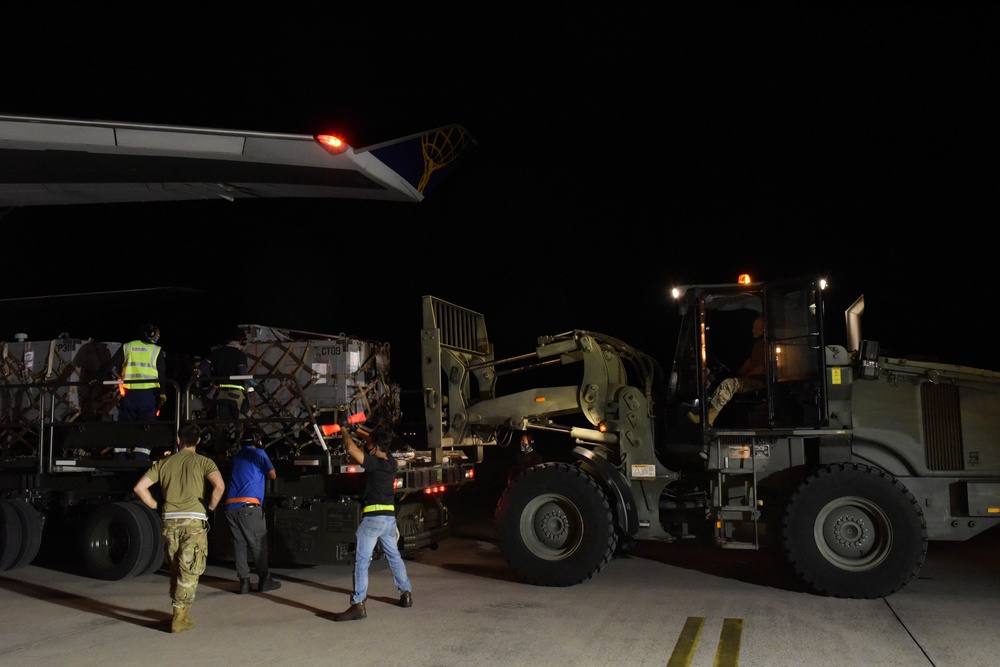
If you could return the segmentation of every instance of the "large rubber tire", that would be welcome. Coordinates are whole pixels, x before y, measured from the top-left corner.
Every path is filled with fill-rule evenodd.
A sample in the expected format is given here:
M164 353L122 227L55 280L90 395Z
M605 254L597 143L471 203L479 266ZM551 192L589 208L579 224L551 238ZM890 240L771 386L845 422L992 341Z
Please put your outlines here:
M8 569L16 569L30 564L38 554L41 545L43 525L41 515L29 502L19 499L12 499L6 501L18 516L21 529L20 546L14 559Z
M149 552L150 558L146 565L137 572L136 576L141 576L155 572L165 565L166 555L164 541L162 534L162 524L160 515L155 511L148 508L145 504L137 503L137 506L142 510L150 524L153 534Z
M22 546L22 530L20 518L9 500L0 500L0 571L10 570L17 558Z
M499 549L511 568L527 583L546 586L570 586L589 579L599 572L612 559L617 542L617 534L611 507L606 495L592 476L575 465L549 462L529 469L515 478L501 496L495 516L495 524Z
M102 505L93 511L84 528L82 550L83 561L87 572L96 579L119 580L135 576L149 565L154 541L153 529L141 506L131 502L115 502Z
M817 593L842 598L877 598L890 595L903 587L918 574L926 557L927 549L926 521L914 496L895 478L879 470L858 464L838 464L821 469L804 481L792 496L783 519L784 546L790 563L800 578Z

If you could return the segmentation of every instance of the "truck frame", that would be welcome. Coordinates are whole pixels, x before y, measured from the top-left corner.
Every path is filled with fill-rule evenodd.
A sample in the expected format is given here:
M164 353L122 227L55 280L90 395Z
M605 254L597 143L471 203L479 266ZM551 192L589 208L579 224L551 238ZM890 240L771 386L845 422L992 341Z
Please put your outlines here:
M86 572L97 579L117 580L150 573L162 567L164 555L159 516L139 501L131 490L150 462L111 460L106 452L114 446L151 445L153 462L173 451L177 429L182 422L194 422L203 429L199 451L216 460L225 477L242 431L253 426L264 432L264 447L275 466L278 478L267 482L264 501L271 564L278 565L353 564L356 528L360 521L364 469L346 456L338 425L351 415L367 416L358 426L361 432L375 421L394 426L400 421L399 388L389 376L389 346L353 336L318 334L258 325L241 325L248 337L244 348L251 363L249 375L228 378L199 376L192 367L183 377L161 379L161 389L168 398L161 416L153 422L118 422L117 400L128 387L118 381L102 381L94 374L122 343L70 339L3 342L3 379L0 394L0 571L24 566L34 561L46 536L66 552L78 554ZM435 545L449 534L449 514L443 499L473 478L473 464L454 451L445 461L418 450L397 436L392 447L399 470L396 482L396 510L402 552ZM234 422L213 417L214 385L242 381L250 386L246 417ZM212 558L232 558L232 543L224 518L219 515L209 536Z
M472 460L481 460L484 447L509 444L517 433L529 431L547 446L549 460L515 477L504 490L494 513L499 547L509 565L529 584L566 587L589 579L639 541L703 540L725 549L782 549L796 575L816 594L849 598L877 598L897 592L921 570L930 540L966 540L998 523L1000 510L1000 372L881 355L879 342L860 340L863 295L846 311L847 346L827 343L824 328L824 279L806 277L772 282L683 286L674 290L681 320L675 356L667 374L652 357L611 336L580 330L539 337L532 352L497 359L481 314L432 296L423 297L422 379L429 447L468 449ZM706 408L714 387L746 358L750 342L739 343L757 316L764 316L767 372L762 390L733 397L710 427Z

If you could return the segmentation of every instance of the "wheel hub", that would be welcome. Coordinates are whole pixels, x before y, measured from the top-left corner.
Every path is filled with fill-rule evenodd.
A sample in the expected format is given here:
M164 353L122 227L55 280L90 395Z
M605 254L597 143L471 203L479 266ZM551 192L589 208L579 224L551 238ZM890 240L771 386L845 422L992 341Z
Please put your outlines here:
M541 508L538 514L538 532L541 542L547 546L557 547L563 544L567 537L569 526L568 518L565 512L555 504L550 503L546 506Z
M833 539L846 548L854 549L860 547L869 540L869 531L863 518L847 517L842 517L836 521L833 527Z

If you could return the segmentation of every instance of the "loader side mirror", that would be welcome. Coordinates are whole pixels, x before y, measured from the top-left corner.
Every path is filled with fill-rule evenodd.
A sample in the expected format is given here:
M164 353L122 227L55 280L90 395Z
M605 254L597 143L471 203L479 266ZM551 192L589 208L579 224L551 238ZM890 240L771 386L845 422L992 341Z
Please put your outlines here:
M878 363L880 344L876 341L864 340L861 344L859 355L859 379L869 379L874 380L880 378L880 369Z

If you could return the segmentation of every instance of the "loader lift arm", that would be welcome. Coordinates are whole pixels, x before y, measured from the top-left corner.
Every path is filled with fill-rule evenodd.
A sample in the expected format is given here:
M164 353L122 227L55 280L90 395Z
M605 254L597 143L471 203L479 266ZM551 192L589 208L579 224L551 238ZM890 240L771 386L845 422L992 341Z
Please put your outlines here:
M654 380L661 369L651 357L615 338L583 330L574 330L556 335L540 337L534 352L496 360L486 333L485 321L482 315L430 296L424 296L423 364L423 387L429 435L439 446L477 446L496 443L497 430L508 428L522 430L532 425L553 429L552 417L580 414L594 427L617 416L609 412L615 409L618 393L629 384L625 361L638 373L642 392L650 403ZM499 378L552 366L565 366L583 362L582 376L576 384L538 387L501 395L497 385ZM597 442L606 442L609 438L595 431Z

